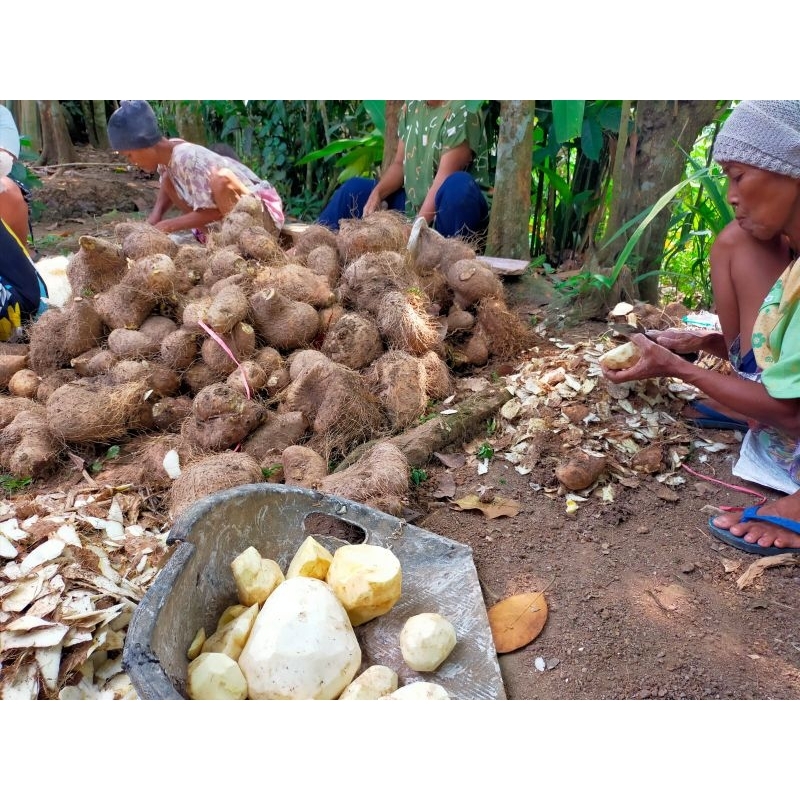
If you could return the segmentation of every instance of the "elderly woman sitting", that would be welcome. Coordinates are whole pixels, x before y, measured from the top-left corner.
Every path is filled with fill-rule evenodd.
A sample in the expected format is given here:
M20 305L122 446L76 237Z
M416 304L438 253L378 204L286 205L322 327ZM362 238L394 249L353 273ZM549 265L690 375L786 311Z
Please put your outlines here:
M672 375L697 388L713 401L751 423L744 443L772 464L782 478L781 487L790 495L761 507L752 507L739 514L724 514L709 520L712 533L727 543L748 552L763 554L800 550L800 312L800 267L794 259L768 290L752 326L751 344L755 363L754 372L725 374L693 365L662 344L672 344L667 336L655 343L638 333L631 338L641 350L641 359L630 369L603 371L608 379L615 383ZM728 201L733 206L738 226L751 237L766 243L784 236L793 252L800 250L800 101L744 101L734 109L716 139L713 155L728 177ZM745 302L760 289L759 263L753 260L751 280L743 279L727 299L728 303ZM720 316L730 309L722 308Z

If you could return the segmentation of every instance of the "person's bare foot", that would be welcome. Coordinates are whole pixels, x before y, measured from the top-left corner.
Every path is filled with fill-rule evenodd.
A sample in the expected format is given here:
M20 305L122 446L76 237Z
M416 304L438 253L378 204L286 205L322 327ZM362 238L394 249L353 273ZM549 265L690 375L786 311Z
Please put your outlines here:
M800 535L778 525L763 521L740 521L742 512L727 512L711 519L714 525L725 530L749 543L763 547L800 548ZM786 518L800 525L800 491L793 494L774 500L758 508L758 516L770 516Z

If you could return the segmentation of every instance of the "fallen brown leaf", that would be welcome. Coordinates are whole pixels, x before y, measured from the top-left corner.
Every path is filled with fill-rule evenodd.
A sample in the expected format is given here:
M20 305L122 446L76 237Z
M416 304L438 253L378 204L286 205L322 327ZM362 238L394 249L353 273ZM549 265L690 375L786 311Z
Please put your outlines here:
M777 566L796 563L800 563L800 558L796 554L788 553L762 557L751 564L743 574L736 581L738 589L744 589L751 585L766 569Z
M489 608L487 613L497 653L507 653L525 646L536 638L542 630L547 620L548 607L542 592L518 594L505 599Z
M472 494L456 500L451 501L457 508L454 510L471 510L475 509L479 510L487 517L491 519L503 516L516 516L520 510L520 503L515 500L501 497L496 495L490 502L484 502L476 495Z

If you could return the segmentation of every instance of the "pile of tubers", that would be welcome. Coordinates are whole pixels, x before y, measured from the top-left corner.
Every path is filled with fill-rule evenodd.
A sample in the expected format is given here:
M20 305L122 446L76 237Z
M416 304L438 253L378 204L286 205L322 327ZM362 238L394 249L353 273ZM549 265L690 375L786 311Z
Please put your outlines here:
M224 609L214 633L207 638L204 629L198 631L187 651L187 693L190 699L330 699L353 700L388 699L451 699L445 688L430 681L413 681L399 688L397 672L379 663L360 671L363 655L354 628L390 611L401 597L402 569L397 557L387 548L368 544L341 545L332 553L310 535L296 552L284 575L278 562L261 556L257 549L250 546L231 562L239 603ZM400 632L399 645L404 662L419 673L435 672L456 646L456 631L448 619L434 612L409 616Z
M399 513L410 470L399 451L342 480L327 470L359 444L402 430L417 421L431 402L451 394L453 371L485 364L489 357L531 344L531 331L507 309L502 283L463 240L443 238L430 229L416 230L412 249L408 248L410 226L404 216L385 211L343 224L338 234L316 224L307 227L288 252L268 224L258 198L245 195L225 219L211 227L206 244L177 244L171 237L144 223L119 223L113 241L84 235L66 270L73 293L64 308L51 308L28 327L29 343L0 346L0 469L18 478L37 478L54 471L69 456L95 460L114 444L121 445L122 458L104 463L104 482L139 485L164 495L171 518L205 494L238 484L267 480L335 492L344 489L387 513ZM166 454L177 467L164 468Z

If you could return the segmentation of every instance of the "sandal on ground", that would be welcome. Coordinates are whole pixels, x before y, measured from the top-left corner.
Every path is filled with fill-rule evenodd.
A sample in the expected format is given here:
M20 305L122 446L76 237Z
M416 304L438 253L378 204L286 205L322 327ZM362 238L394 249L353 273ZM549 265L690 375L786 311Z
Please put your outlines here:
M727 544L737 549L750 553L764 556L788 553L800 553L800 548L764 547L754 543L747 542L741 537L736 536L728 530L713 525L713 518L710 517L708 525L713 535ZM768 522L800 535L800 522L786 518L757 513L759 504L745 508L742 512L740 522L761 521Z

